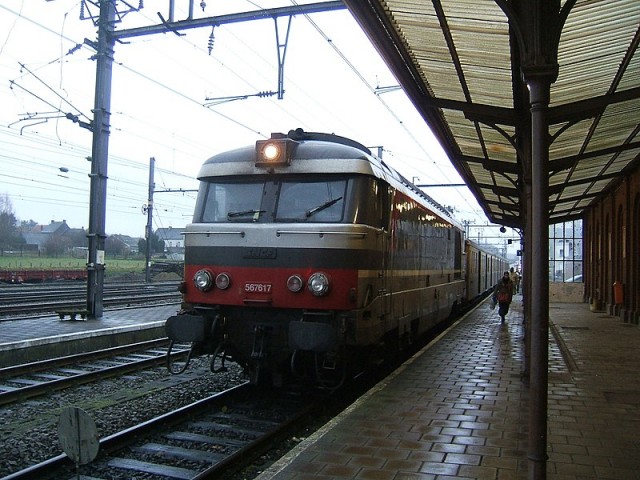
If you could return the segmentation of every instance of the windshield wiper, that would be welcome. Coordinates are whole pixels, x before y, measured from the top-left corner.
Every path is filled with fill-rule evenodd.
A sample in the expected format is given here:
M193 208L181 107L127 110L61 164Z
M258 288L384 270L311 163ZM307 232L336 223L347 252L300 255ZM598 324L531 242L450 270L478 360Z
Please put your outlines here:
M230 218L243 216L250 215L256 215L256 219L262 213L266 212L266 210L261 210L251 209L249 210L233 212L228 212L227 217Z
M305 214L307 218L318 212L327 208L335 204L343 198L341 195L340 197L328 201L323 204L322 204L307 211L306 212Z

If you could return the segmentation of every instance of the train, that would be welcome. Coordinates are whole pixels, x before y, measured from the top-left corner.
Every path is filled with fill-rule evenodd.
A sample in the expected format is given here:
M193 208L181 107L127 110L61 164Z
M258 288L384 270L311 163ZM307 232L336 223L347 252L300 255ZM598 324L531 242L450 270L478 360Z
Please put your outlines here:
M184 299L180 312L165 321L170 344L191 343L190 359L180 365L168 362L171 373L182 373L193 356L210 355L212 372L224 371L227 361L241 364L253 384L281 386L298 380L329 388L342 384L349 373L396 355L428 331L491 290L508 266L507 260L465 239L464 228L445 209L360 143L331 133L308 132L298 129L259 140L253 145L214 155L202 165L198 175L199 188L192 222L185 227L184 279L179 288Z

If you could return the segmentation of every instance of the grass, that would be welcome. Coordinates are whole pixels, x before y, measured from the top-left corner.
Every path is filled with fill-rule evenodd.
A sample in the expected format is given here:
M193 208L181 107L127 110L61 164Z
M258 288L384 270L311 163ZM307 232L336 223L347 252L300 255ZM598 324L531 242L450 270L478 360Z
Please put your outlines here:
M28 257L6 256L0 256L0 269L7 270L20 270L24 269L43 270L66 269L86 269L86 261L84 258L60 257L56 258L50 257ZM107 275L111 274L134 273L144 273L145 269L145 259L115 259L111 260L107 258L105 262L106 268L105 272Z

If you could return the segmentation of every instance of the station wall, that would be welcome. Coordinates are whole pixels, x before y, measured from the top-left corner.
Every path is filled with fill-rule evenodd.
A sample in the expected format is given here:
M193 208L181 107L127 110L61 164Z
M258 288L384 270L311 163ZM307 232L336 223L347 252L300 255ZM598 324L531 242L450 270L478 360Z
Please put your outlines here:
M570 303L583 303L585 294L584 284L581 282L573 282L569 283L559 282L550 282L549 287L549 302Z
M591 311L605 311L612 315L620 316L623 321L638 324L640 320L640 167L636 167L634 171L628 173L625 179L602 200L591 207L584 220L585 239L584 244L584 279L585 283L584 300L590 303Z

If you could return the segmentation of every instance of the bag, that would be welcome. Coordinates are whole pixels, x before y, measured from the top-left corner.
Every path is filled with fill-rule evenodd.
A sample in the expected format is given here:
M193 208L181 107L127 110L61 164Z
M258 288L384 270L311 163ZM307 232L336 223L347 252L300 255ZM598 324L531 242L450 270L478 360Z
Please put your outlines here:
M497 301L500 303L505 303L509 302L509 296L507 292L502 291L498 293L497 297Z

